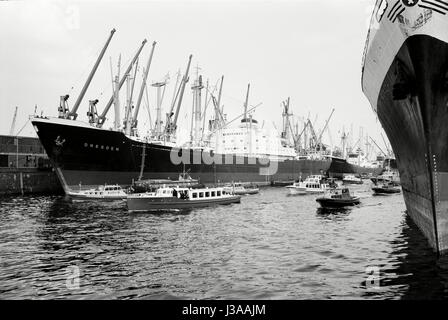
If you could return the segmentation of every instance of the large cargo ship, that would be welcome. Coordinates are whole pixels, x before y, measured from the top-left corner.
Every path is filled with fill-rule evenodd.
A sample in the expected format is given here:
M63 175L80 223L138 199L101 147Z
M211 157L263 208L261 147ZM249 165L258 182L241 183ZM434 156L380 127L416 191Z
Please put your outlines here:
M122 132L93 127L86 122L55 118L34 118L32 122L39 137L65 190L72 189L77 189L81 186L89 187L104 184L118 184L122 186L130 186L133 180L144 179L175 179L181 172L188 171L192 177L205 184L213 184L221 182L241 181L256 182L269 184L273 181L290 181L313 174L326 173L332 162L331 158L319 160L297 160L292 157L281 159L241 156L234 154L219 154L207 149L196 148L188 148L182 149L166 144L157 143L126 135Z
M438 253L445 253L448 248L448 115L447 107L448 93L448 1L430 0L378 0L375 5L363 59L362 88L378 117L389 139L395 154L408 215L412 218Z
M113 29L73 107L69 110L67 102L69 95L61 96L58 118L35 116L32 123L48 155L65 191L104 184L118 184L125 187L140 179L173 179L183 172L188 171L191 177L205 184L212 184L236 181L269 184L277 182L288 182L314 174L327 174L331 171L353 173L354 168L343 159L332 160L331 155L322 153L321 142L322 131L319 138L313 129L313 151L305 150L300 156L297 151L299 138L294 135L289 118L289 99L284 103L285 111L281 136L268 135L253 117L253 110L258 106L250 107L248 102L250 85L248 85L243 114L228 122L224 114L221 99L223 78L221 78L218 96L202 84L202 78L198 73L192 84L193 104L190 136L188 141L181 143L178 138L177 121L186 85L189 80L190 56L182 80L176 82L172 104L164 122L162 118L162 98L166 81L151 84L157 91L156 118L149 134L144 139L138 135L137 119L155 46L154 41L144 73L136 105L132 100L133 81L131 75L136 73L136 62L147 40L143 41L120 80L119 73L113 78L114 92L101 115L97 113L97 100L89 100L88 122L77 120L77 111L101 60L115 32ZM120 89L126 81L127 87L124 117L120 119ZM209 129L205 129L206 104L213 100L214 116L209 122ZM108 111L113 106L115 110L113 127L108 129L103 127ZM292 137L296 145L288 143ZM201 95L206 88L204 101Z

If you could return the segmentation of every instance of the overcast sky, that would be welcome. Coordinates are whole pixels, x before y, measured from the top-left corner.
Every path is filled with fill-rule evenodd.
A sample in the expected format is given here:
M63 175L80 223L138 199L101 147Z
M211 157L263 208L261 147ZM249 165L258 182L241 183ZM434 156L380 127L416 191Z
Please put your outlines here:
M60 95L71 94L68 105L72 106L112 28L117 30L79 110L80 118L85 119L89 99L99 98L98 108L101 112L111 94L110 57L116 70L118 55L122 53L122 71L144 38L148 40L138 64L146 65L152 42L158 41L148 79L150 83L161 80L169 72L171 80L167 88L164 104L166 108L171 100L177 69L185 70L188 54L193 54L192 75L200 68L199 72L214 85L221 75L225 76L222 99L228 118L232 119L242 113L247 83L251 84L250 105L262 103L253 116L268 128L275 122L277 128L281 128L281 101L291 96L291 110L296 116L317 118L317 128L322 127L332 108L336 110L330 123L330 131L334 143L340 143L340 132L343 126L348 130L352 124L357 137L360 125L383 146L380 134L382 130L375 114L361 91L361 60L374 0L210 1L0 1L0 106L2 113L0 120L0 134L8 134L15 106L19 107L16 132L24 125L35 106L46 115L56 116ZM191 104L191 80L186 91L180 118L184 127L188 127ZM35 135L32 126L28 124L20 135ZM150 87L149 96L151 109L155 104L155 91ZM146 110L142 109L139 122L144 125L148 118ZM108 118L113 120L113 109Z

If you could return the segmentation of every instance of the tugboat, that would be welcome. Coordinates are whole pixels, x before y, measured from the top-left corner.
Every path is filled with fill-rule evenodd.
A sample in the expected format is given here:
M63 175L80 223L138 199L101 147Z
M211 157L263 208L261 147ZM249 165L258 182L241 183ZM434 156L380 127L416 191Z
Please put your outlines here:
M344 175L343 180L342 180L344 185L349 184L363 184L363 182L362 178L356 176L352 174L347 174L349 175Z
M356 205L360 203L360 198L357 196L351 195L349 189L345 187L338 188L332 189L325 195L316 199L316 203L317 202L324 208L339 208L347 206L352 206Z
M379 186L375 185L372 189L376 195L393 194L400 193L401 191L400 187L395 184L396 183L390 182L385 182Z
M67 195L71 200L76 201L85 201L94 200L109 201L126 200L127 195L123 189L118 185L109 185L105 184L103 187L103 185L99 186L95 189L81 190L77 192L73 191L68 191Z
M155 192L151 192L136 194L131 194L127 196L127 207L130 212L141 211L164 210L177 210L211 206L219 204L223 204L240 203L241 196L227 193L223 188L205 188L197 189L174 187L161 187Z
M259 193L259 189L257 186L253 185L245 185L241 183L232 183L234 184L229 184L225 186L223 188L225 192L237 195L251 195Z

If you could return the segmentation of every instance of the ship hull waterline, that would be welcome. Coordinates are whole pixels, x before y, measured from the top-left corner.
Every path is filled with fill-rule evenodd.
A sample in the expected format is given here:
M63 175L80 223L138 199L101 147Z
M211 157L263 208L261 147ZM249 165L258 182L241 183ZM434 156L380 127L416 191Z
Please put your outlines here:
M448 115L447 109L448 85L446 74L448 67L448 44L428 35L413 35L404 42L388 71L380 90L377 106L377 113L394 151L397 161L403 193L408 214L418 226L427 238L431 246L439 253L444 253L448 252ZM397 84L403 84L408 87L404 92L397 92Z
M180 173L188 171L190 175L201 183L211 185L219 183L242 182L250 182L269 185L272 181L288 181L314 174L323 174L328 172L332 162L331 158L320 160L290 160L263 162L253 158L222 155L205 154L214 156L218 160L211 163L206 163L202 160L203 154L200 150L183 149L173 162L172 147L132 140L120 132L74 125L75 121L66 120L53 122L49 119L33 119L32 123L48 155L66 193L75 190L90 188L106 184L117 184L123 187L128 187L135 181L139 179L177 179ZM183 152L189 155L183 158Z

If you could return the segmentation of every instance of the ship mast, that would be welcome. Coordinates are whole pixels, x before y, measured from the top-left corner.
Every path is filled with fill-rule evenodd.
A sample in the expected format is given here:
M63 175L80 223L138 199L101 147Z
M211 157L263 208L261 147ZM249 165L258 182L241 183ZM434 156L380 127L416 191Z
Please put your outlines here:
M162 131L161 107L163 96L162 91L162 87L164 92L165 89L166 81L162 81L162 82L153 83L152 86L157 88L157 97L156 114L155 131L154 135L157 141L161 139Z
M249 95L250 87L250 83L249 83L247 88L246 99L244 105L244 118L242 119L246 120L247 118L247 111L248 103Z
M112 29L106 43L103 48L92 69L79 95L71 111L67 113L68 112L63 111L63 118L76 120L77 116L78 116L77 111L82 100L99 65L109 44L111 40L113 35L116 31L115 29Z
M166 134L170 131L170 128L172 124L171 118L174 114L174 109L175 105L179 92L180 86L178 87L181 74L179 69L177 73L176 82L174 87L172 100L171 103L170 112L166 114L166 123L164 129L164 133L165 139L169 140L170 136Z
M288 97L287 100L282 102L283 107L283 111L282 115L283 119L283 128L282 130L281 137L284 141L285 145L289 143L289 132L291 128L290 120L290 116L292 116L293 115L289 113L290 101L290 97Z
M119 90L119 79L120 75L121 57L121 53L119 56L117 67L117 73L113 78L113 99L115 115L114 124L114 128L116 131L120 130L121 121L120 118L120 111ZM112 64L111 66L111 74L112 72Z
M9 132L9 135L13 135L15 130L17 115L18 109L17 105L14 112L13 118Z
M177 122L184 93L186 84L189 80L189 76L188 76L192 58L192 55L190 55L186 70L181 82L181 84L179 88L179 99L177 103L176 111L174 115L174 120L169 125L167 122L165 131L166 131L168 138L170 137L168 136L175 134L177 127Z
M126 136L131 134L131 126L132 118L131 120L133 104L132 100L134 88L136 77L138 66L138 60L137 60L135 65L133 78L130 74L131 73L128 73L127 78L127 104L124 126Z
M130 63L123 76L121 80L120 81L118 88L120 90L126 80L127 76L131 70L138 57L140 53L147 41L148 40L144 39L136 54ZM106 116L111 106L114 101L114 96L112 95L105 108L101 115L98 118L98 122L97 127L101 128L106 120Z
M204 88L202 82L202 77L200 74L195 81L192 87L193 93L193 99L192 122L193 125L191 129L191 135L193 146L198 147L200 142L201 108L201 95L202 97L201 90Z
M137 126L137 119L144 91L146 87L146 83L149 71L151 64L156 42L154 41L152 45L152 47L150 55L147 64L146 68L144 69L144 73L143 80L135 109L133 118L131 122L131 127L132 131L135 131Z

